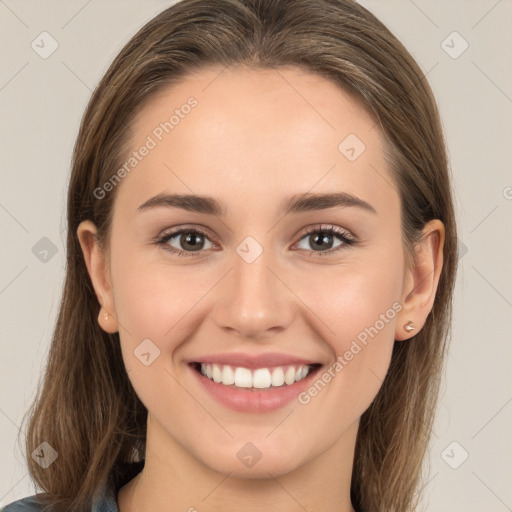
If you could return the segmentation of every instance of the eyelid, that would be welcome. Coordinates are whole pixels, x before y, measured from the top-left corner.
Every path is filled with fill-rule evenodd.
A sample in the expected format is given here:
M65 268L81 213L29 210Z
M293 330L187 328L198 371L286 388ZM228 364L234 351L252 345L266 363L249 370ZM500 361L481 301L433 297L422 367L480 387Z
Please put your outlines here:
M194 232L202 235L208 237L209 241L215 239L215 237L209 229L204 226L200 225L192 224L189 225L185 224L173 228L169 228L165 229L158 234L153 240L155 242L163 239L164 238L170 238L177 235L181 234L184 232Z
M194 225L183 225L178 227L165 230L154 239L153 243L162 247L166 251L178 256L193 257L203 257L207 251L202 249L198 251L184 251L173 247L167 244L168 240L177 236L187 233L195 233L205 237L214 245L218 245L212 239L208 229L202 226L198 228ZM309 255L319 256L333 254L358 244L358 239L347 229L335 225L325 224L318 224L309 227L301 234L299 239L292 246L296 245L309 235L320 232L328 233L339 238L343 242L336 248L323 251L312 251L304 250Z
M339 226L328 224L318 224L311 227L306 228L306 231L302 233L299 240L310 234L318 232L331 232L340 237L343 237L355 243L358 239L347 229Z

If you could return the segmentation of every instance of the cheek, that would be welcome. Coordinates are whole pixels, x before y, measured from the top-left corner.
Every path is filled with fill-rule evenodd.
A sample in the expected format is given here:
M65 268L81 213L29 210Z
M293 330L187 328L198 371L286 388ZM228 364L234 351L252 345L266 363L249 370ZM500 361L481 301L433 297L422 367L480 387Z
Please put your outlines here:
M401 294L402 269L401 264L387 265L382 261L378 263L351 265L337 269L328 269L324 275L303 273L301 277L300 286L296 286L297 295L304 297L307 304L311 304L314 312L327 328L332 341L331 345L339 354L348 349L351 340L359 338L364 341L364 333L373 326L386 337L393 336L397 310L401 309L399 302Z
M123 360L136 394L149 411L175 410L180 407L184 411L190 404L175 372L172 361L179 347L193 331L194 316L191 312L200 299L208 290L208 284L191 283L190 274L182 269L172 269L164 264L144 261L142 257L133 256L120 258L112 272L116 315L118 319ZM167 404L162 410L162 403Z
M181 377L181 347L186 346L204 317L204 299L211 292L219 278L218 273L210 269L184 265L180 266L168 264L164 255L155 259L154 253L148 257L149 252L123 251L119 250L118 256L126 253L127 257L118 257L116 266L112 266L112 276L115 304L124 363L137 395L149 410L157 410L159 406L159 397L166 396L166 402L175 404L188 398L177 382ZM155 395L156 388L161 391Z
M331 278L306 280L300 293L308 297L307 302L313 304L315 312L329 330L321 329L332 351L332 364L321 373L303 397L303 405L312 402L313 409L318 408L315 414L321 415L321 405L330 404L325 410L331 410L330 420L336 419L337 425L344 425L348 417L358 418L369 406L378 392L388 370L394 344L397 316L402 307L399 301L401 296L402 268L399 252L393 257L386 258L382 255L379 262L349 265L335 272L331 269ZM323 398L315 399L321 393Z
M120 322L134 342L138 339L149 338L156 340L162 350L171 348L172 340L177 338L176 334L180 332L183 320L211 287L206 280L195 277L191 280L190 270L176 268L172 269L164 264L148 263L144 264L126 259L117 267L117 281L113 275L114 284L115 308ZM165 339L166 346L161 346Z

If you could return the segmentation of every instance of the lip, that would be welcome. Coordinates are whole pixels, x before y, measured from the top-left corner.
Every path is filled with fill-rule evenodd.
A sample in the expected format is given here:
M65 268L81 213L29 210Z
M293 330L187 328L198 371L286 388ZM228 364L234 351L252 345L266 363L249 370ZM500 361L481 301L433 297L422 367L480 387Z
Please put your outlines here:
M319 365L312 369L308 375L303 379L290 385L285 385L278 387L271 387L267 389L259 389L251 388L243 389L226 386L209 379L198 371L197 365L189 362L188 367L194 377L203 389L220 404L230 409L238 412L253 413L262 413L275 411L283 407L288 404L307 388L323 366ZM293 360L288 357L285 361L288 363ZM273 360L268 358L267 362ZM226 358L221 360L225 362Z
M189 363L201 363L210 364L229 365L235 367L243 367L249 369L266 368L278 366L310 365L319 364L319 361L309 360L285 354L273 352L275 353L268 353L255 355L246 353L231 353L208 355L199 357L199 358L186 361Z

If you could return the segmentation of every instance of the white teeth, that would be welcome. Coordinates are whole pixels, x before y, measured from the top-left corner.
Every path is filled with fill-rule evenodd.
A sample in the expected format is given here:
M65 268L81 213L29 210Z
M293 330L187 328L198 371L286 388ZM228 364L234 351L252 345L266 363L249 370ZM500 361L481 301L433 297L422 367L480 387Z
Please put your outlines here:
M307 374L308 373L308 369L307 366L301 366L298 371L295 378L296 381L302 380Z
M222 376L222 383L226 385L231 385L235 383L234 373L230 365L226 365L223 367Z
M309 374L311 368L307 365L278 367L270 368L260 368L253 371L243 367L238 367L234 368L229 365L209 364L201 363L200 370L203 375L217 383L229 386L235 385L236 387L245 388L267 389L271 387L279 387L285 385L290 385L303 379Z
M290 366L284 375L284 380L286 384L290 385L294 383L295 381L295 375L296 371L294 367Z
M214 381L218 383L221 382L222 378L221 374L221 370L218 365L214 364L213 366L212 364L212 376Z
M234 374L235 386L239 387L248 388L252 387L252 375L250 370L242 367L237 367Z
M284 383L284 372L282 368L278 367L273 370L272 374L271 381L272 386L277 387L282 386Z
M254 370L253 379L253 387L263 389L261 388L266 388L270 387L271 383L271 376L270 371L266 368L261 369Z

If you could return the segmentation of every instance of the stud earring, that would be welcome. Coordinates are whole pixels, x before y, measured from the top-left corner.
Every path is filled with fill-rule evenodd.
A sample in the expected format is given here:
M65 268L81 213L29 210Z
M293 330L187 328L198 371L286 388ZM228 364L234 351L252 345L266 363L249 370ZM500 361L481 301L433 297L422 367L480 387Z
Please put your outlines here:
M108 312L105 311L104 314L104 319L107 320L108 320L109 316Z
M407 332L411 332L415 329L415 325L412 321L408 321L403 327Z

